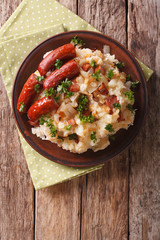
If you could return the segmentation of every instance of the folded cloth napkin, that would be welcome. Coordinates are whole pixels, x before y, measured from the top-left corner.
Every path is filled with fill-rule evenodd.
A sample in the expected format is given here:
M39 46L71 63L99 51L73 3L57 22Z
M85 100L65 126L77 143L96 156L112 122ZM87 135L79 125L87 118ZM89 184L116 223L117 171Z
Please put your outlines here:
M42 41L54 35L65 31L76 30L83 30L98 31L89 24L72 12L54 0L23 0L19 6L6 23L2 27L0 31L0 69L10 102L11 100L11 92L15 75L22 61L31 50ZM20 134L20 137L24 152L35 189L37 190L77 177L101 168L104 165L88 168L76 168L64 166L53 162L45 158L32 149ZM147 79L152 75L153 71L138 60Z

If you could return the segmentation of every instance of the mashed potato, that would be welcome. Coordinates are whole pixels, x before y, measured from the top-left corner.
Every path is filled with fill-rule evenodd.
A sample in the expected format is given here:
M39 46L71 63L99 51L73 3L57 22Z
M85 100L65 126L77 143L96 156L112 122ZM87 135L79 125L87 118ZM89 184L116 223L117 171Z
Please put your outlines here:
M75 60L79 66L80 74L74 80L78 85L80 90L71 94L73 95L66 98L65 93L61 93L58 100L59 108L46 116L42 116L40 120L40 126L32 128L32 133L36 135L44 140L48 140L56 144L66 150L79 154L91 149L95 152L106 148L110 143L110 138L120 129L128 129L129 126L133 124L135 113L132 107L134 100L133 92L130 90L131 82L126 80L126 74L117 67L119 62L114 55L106 54L103 53L99 50L93 51L88 48L82 48L76 47L76 56ZM39 97L40 98L44 97L44 92L42 92ZM88 70L84 70L84 66L88 66ZM39 75L38 70L35 74ZM98 66L102 67L102 72L101 70Z

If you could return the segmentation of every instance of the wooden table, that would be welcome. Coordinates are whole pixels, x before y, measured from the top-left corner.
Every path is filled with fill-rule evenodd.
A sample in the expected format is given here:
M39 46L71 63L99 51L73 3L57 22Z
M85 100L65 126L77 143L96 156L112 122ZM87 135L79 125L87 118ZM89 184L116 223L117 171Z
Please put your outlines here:
M19 139L16 127L2 79L0 83L0 134L1 138L0 153L0 240L97 240L160 240L160 170L160 163L159 159L160 151L158 143L160 134L158 134L159 120L160 115L159 106L159 102L160 78L160 41L158 42L160 15L160 0L154 0L61 0L60 2L105 34L109 35L117 40L127 47L136 56L153 69L155 72L148 84L149 102L148 113L143 128L130 148L108 163L100 170L74 180L35 192L33 187ZM0 0L0 21L2 26L22 0Z

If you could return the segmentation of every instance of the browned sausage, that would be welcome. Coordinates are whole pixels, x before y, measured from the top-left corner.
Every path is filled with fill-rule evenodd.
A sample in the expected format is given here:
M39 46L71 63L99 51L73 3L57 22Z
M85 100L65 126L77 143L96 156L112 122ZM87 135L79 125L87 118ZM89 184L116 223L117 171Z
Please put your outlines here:
M46 114L52 111L53 110L58 108L59 106L55 101L55 100L50 97L43 97L43 98L35 102L29 109L27 114L29 119L31 122L35 122L38 121L38 120L41 116Z
M118 102L117 97L118 96L113 95L111 96L109 96L106 100L106 104L110 109L110 114L114 113L113 112L114 105L112 105Z
M36 95L39 91L42 86L42 82L38 82L36 78L36 76L33 72L24 85L22 90L18 99L17 108L17 109L19 112L23 112L23 113L27 112L28 109L32 103L33 100ZM37 85L36 87L34 86Z
M43 84L44 89L49 89L51 87L56 87L60 82L61 81L65 79L66 78L71 79L77 75L79 74L79 69L76 62L73 60L71 60L65 64L59 69L55 70L51 75L46 78Z
M73 44L69 43L54 50L47 55L41 62L38 67L38 70L42 77L43 76L47 73L47 72L53 68L54 64L55 63L57 59L64 60L68 60L73 58L76 57L76 53L75 48Z

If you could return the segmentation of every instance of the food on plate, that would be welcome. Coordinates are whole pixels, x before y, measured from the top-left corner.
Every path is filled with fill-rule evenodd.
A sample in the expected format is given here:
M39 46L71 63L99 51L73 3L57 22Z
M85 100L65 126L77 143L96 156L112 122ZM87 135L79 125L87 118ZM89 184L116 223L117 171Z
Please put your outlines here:
M133 82L130 75L122 71L126 64L117 60L114 55L110 54L109 46L104 46L103 52L97 49L83 48L84 42L76 36L75 36L70 43L60 47L44 55L44 58L39 65L38 70L32 74L25 84L18 100L17 108L19 112L24 113L28 110L27 115L29 120L29 124L32 125L32 133L44 140L48 140L56 144L66 150L79 154L91 149L95 152L106 148L115 138L115 133L121 129L126 129L133 124L135 116L134 103L134 94L133 89L137 86L138 81Z
M70 61L66 63L61 67L52 72L44 81L43 85L44 89L49 89L51 87L56 87L60 82L61 81L67 78L70 79L71 79L79 74L79 68L76 62L77 61L71 60Z
M42 81L43 77L41 78L37 77L37 75L33 73L32 73L30 77L28 79L24 85L20 95L18 99L17 108L18 111L26 113L28 109L34 98L40 91L42 87Z
M76 57L76 53L75 48L73 44L69 43L69 44L64 45L50 52L41 62L38 67L38 70L41 76L45 76L47 72L53 68L56 63L56 60L58 60L58 62L67 60L72 59L75 57Z

